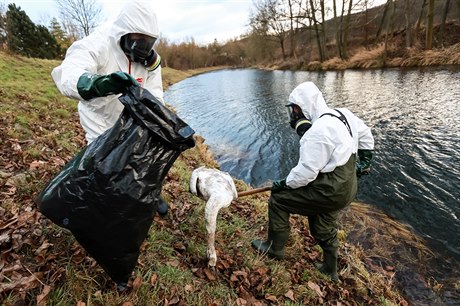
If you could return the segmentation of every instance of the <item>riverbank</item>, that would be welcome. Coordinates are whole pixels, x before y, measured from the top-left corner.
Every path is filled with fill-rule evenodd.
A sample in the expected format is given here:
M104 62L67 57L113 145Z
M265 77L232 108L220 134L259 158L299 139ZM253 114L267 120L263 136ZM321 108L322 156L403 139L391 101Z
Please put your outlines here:
M346 304L408 305L407 301L396 288L395 278L401 272L399 263L392 262L389 251L403 241L413 254L408 260L416 261L430 253L423 247L423 242L406 227L391 220L365 204L353 203L343 216L345 227L341 230L340 267L341 285L333 284L315 270L314 264L322 256L309 233L305 218L292 217L293 231L287 249L287 258L282 261L269 260L254 253L250 246L251 237L265 237L268 193L237 199L229 208L220 212L217 233L218 264L215 270L207 268L205 255L206 245L204 226L204 201L188 193L188 182L192 170L200 166L219 168L201 137L197 137L197 146L181 155L166 177L163 192L171 207L168 217L164 219L156 217L141 253L129 290L126 294L117 294L109 278L86 253L69 233L52 224L38 212L33 201L39 191L85 143L74 101L61 97L48 75L57 62L6 56L0 52L0 67L7 71L0 86L0 110L3 115L0 121L0 191L2 195L0 214L0 245L2 249L0 281L0 295L5 305L23 304L118 305L259 305L279 304L304 305L327 304L331 305ZM164 73L164 88L184 78L216 68L183 72L165 68ZM248 190L250 186L236 180L238 190ZM438 284L425 283L428 289L442 291ZM24 76L19 84L17 80L18 75Z
M349 59L345 60L335 57L323 62L315 61L309 62L305 62L301 59L284 61L278 61L274 63L261 65L259 68L278 70L294 70L317 71L335 70L356 69L373 69L380 68L413 67L436 66L460 65L460 43L444 48L429 50L426 51L419 48L414 48L406 49L397 43L386 47L382 44L370 50L363 48L356 51Z

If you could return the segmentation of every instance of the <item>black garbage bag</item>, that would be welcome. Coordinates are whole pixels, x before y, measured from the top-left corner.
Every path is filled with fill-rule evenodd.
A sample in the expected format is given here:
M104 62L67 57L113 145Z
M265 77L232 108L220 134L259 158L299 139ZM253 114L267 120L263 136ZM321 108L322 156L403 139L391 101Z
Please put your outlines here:
M38 196L36 202L41 212L56 224L71 231L76 239L116 283L126 283L135 267L140 251L140 245L145 239L154 217L164 178L172 165L181 152L194 146L193 131L186 123L160 103L157 99L146 90L138 86L133 86L118 99L126 106L116 124L84 149L65 165L62 171L55 176Z

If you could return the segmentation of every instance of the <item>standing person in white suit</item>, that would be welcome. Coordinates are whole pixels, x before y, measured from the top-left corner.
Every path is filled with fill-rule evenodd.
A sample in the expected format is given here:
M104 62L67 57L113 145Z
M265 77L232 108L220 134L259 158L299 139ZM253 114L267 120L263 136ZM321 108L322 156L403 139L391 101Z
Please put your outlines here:
M320 90L311 82L305 82L296 87L289 96L289 105L290 123L300 137L299 163L289 173L285 179L273 182L271 195L268 207L269 212L268 233L268 240L254 240L251 245L260 252L265 253L271 258L284 258L284 247L289 237L290 230L289 215L294 214L308 216L310 232L323 250L324 262L318 266L321 272L330 276L334 281L338 281L337 267L338 251L337 225L339 212L354 199L357 191L357 177L369 173L374 147L374 139L370 128L359 118L346 108L331 109L327 106Z
M142 86L154 95L158 100L164 104L161 71L161 59L153 47L160 34L155 13L151 5L144 1L128 1L114 21L98 28L88 36L72 44L68 50L62 64L52 70L52 77L61 93L68 97L79 100L78 107L80 122L86 134L86 138L88 145L100 135L113 126L119 117L124 107L118 99L119 95L132 85ZM167 215L168 205L160 196L157 210L160 215Z

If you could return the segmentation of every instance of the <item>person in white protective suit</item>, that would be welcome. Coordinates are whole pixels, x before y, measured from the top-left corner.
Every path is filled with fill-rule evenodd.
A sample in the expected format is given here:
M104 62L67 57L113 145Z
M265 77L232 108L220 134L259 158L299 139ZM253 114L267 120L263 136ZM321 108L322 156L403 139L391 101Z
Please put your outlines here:
M374 139L370 128L359 118L346 108L331 109L327 106L320 90L311 82L305 82L296 87L290 95L288 107L290 116L290 124L300 136L300 151L298 164L291 170L285 179L273 182L268 208L268 240L253 240L252 245L257 251L267 254L270 258L284 258L284 247L289 237L290 228L289 219L290 214L297 214L307 216L311 233L323 250L323 263L316 265L321 272L331 277L333 281L338 281L337 267L338 251L337 224L339 212L348 205L355 197L357 190L357 178L369 173L374 147Z
M52 70L52 77L61 93L65 96L79 100L78 107L80 122L86 134L86 138L88 145L104 132L113 126L119 117L124 107L118 99L119 95L132 85L139 85L145 88L155 96L160 102L164 104L161 71L161 59L154 49L154 45L159 36L159 30L156 16L150 4L140 1L129 1L121 10L115 20L100 27L88 36L73 43L68 50L62 64ZM158 211L160 215L166 215L168 208L167 203L160 197L158 205Z

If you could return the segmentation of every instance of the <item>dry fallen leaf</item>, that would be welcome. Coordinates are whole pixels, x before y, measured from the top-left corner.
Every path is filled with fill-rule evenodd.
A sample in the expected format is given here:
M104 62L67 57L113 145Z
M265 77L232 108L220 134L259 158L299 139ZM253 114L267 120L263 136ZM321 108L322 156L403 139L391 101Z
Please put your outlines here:
M178 267L180 264L179 260L171 260L167 262L167 264L173 267Z
M273 302L277 302L277 300L276 296L268 294L267 293L264 297L265 299L270 301Z
M203 270L206 275L207 278L211 281L215 281L216 279L216 278L213 272L211 271L207 268L206 268Z
M286 296L284 297L291 299L289 300L295 301L294 296L294 294L292 290L291 289L283 295Z
M150 283L151 285L155 285L158 279L158 275L155 273L153 273L150 279Z
M142 278L138 277L136 277L133 282L132 287L133 287L133 291L136 291L141 287L142 283Z
M188 284L184 287L185 292L193 292L193 286Z
M46 165L46 162L42 161L34 161L32 162L31 162L29 166L29 170L34 170L42 168Z
M34 255L41 255L43 256L45 252L46 254L46 249L47 249L52 246L54 245L50 243L49 243L45 240L40 247L36 249L34 253L36 254Z
M37 296L37 305L40 306L46 306L46 298L51 289L51 287L47 285L45 285L43 289L42 293Z
M168 305L173 305L179 303L180 301L179 297L176 295L174 295L169 301Z
M317 293L319 297L323 297L323 292L319 286L318 284L317 286L317 284L310 281L308 281L308 287L313 290Z

